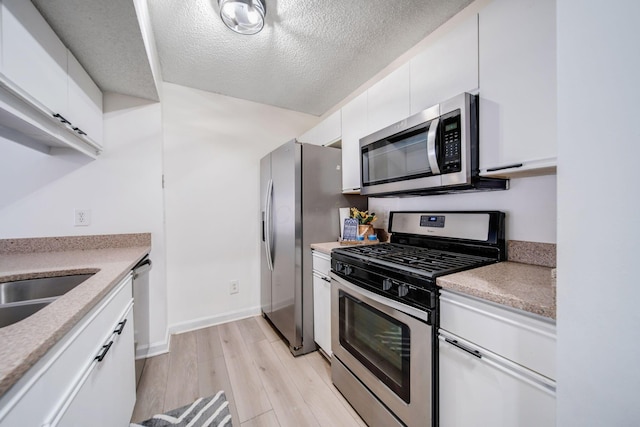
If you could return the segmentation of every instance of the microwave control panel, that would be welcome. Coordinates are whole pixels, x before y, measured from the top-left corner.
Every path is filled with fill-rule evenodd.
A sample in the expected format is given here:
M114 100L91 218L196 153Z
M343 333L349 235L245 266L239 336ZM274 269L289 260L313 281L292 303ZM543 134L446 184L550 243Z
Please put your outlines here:
M459 172L461 169L461 134L460 111L458 110L442 118L442 138L443 142L442 147L443 154L442 169L442 173L446 173Z

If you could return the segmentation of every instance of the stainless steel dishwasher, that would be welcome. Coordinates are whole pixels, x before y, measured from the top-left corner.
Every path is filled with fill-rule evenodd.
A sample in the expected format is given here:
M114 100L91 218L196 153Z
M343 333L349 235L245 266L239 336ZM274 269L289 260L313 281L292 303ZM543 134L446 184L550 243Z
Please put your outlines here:
M138 385L144 366L146 359L146 351L149 346L149 328L150 324L149 315L149 273L152 267L152 262L148 255L133 267L133 291L134 305L133 309L134 319L134 339L135 355L136 359L135 363L136 387Z

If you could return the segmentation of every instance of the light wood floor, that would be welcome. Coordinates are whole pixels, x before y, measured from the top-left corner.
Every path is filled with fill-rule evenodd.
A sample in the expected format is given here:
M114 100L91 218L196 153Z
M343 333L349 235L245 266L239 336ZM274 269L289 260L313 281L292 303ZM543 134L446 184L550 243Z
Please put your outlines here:
M367 426L331 383L329 363L318 351L294 358L284 343L266 320L259 316L204 329L172 336L170 353L150 358L146 362L139 384L132 422L142 421L156 414L186 405L198 398L212 395L221 389L225 391L233 418L233 425L237 427L334 426Z

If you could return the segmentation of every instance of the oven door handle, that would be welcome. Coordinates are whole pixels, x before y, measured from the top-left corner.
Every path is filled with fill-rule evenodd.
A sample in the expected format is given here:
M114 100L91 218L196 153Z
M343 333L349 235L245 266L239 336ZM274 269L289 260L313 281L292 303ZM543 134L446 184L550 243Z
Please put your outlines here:
M424 311L385 297L372 292L353 284L331 272L330 276L333 281L336 281L339 287L349 291L356 297L360 298L364 297L381 305L386 306L416 318L429 324L431 324L430 319L430 312L427 310Z
M437 132L439 124L439 118L437 118L433 120L432 119L427 136L427 151L428 161L433 175L439 175L440 171L438 163L436 148L436 144Z

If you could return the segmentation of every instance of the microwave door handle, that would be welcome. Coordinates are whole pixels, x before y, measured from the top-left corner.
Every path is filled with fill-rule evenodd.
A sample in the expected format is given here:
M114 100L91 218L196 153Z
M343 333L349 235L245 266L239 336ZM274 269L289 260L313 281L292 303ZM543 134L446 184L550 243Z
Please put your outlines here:
M429 164L433 175L440 175L440 170L438 164L436 149L436 144L437 130L439 123L439 118L436 118L431 122L427 136L427 155Z

